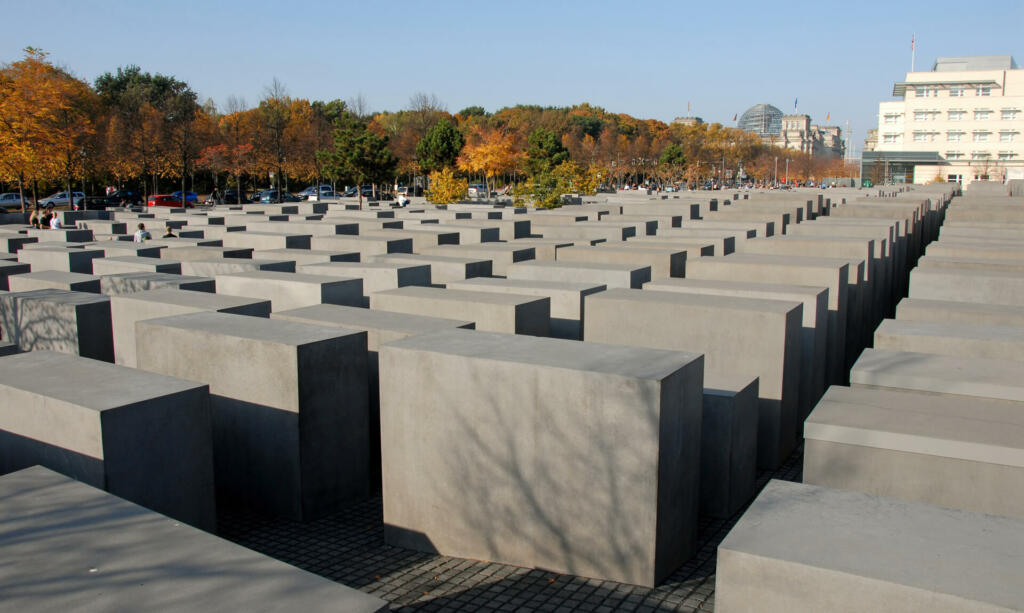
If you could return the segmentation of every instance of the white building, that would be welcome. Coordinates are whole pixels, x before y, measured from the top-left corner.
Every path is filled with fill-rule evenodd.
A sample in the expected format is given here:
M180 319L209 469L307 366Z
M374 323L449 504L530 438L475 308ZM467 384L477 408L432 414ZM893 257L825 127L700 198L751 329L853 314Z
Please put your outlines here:
M1024 70L1018 68L1011 55L938 58L931 71L907 73L905 81L894 84L893 95L900 100L881 102L879 106L877 144L873 152L865 152L861 177L877 181L927 183L937 179L967 183L980 179L997 180L1024 179Z

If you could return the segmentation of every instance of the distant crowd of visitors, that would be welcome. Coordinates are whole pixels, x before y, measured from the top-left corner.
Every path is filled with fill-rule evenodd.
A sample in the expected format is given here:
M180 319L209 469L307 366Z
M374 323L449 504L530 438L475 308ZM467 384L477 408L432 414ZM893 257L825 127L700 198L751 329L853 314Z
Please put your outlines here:
M46 207L37 206L34 211L30 214L29 221L30 227L40 229L48 229L59 230L63 228L59 212L55 211L52 204ZM146 228L144 223L139 223L136 231L133 235L133 242L141 242L152 239L152 236ZM161 238L177 238L172 226L169 222L165 227L165 231Z

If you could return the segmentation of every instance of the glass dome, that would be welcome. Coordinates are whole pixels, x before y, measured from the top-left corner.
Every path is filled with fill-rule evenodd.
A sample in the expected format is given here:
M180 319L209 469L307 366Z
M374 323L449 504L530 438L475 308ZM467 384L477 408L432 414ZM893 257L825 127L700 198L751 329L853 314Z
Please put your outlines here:
M759 104L750 108L741 115L737 124L740 129L756 133L760 137L780 135L782 127L782 111L770 104Z

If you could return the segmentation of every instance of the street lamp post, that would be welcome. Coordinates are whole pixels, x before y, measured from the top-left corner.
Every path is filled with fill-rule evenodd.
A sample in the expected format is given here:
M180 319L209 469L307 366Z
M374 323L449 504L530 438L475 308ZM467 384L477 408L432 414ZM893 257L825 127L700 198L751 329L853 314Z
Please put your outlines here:
M786 158L785 177L785 182L788 186L788 171L790 159Z
M777 186L777 181L778 161L778 157L776 156L775 155L774 162L773 184L773 185Z

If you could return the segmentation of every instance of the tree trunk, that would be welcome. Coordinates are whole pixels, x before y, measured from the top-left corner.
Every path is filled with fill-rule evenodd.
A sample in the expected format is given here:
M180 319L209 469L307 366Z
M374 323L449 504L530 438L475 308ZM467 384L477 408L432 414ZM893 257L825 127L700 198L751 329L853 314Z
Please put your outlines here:
M19 172L18 179L19 194L20 198L21 206L21 210L23 213L26 212L26 203L24 193L24 176L23 172Z

